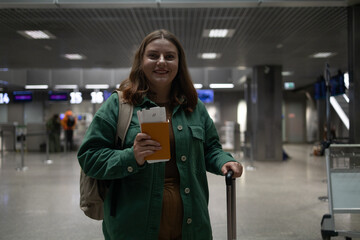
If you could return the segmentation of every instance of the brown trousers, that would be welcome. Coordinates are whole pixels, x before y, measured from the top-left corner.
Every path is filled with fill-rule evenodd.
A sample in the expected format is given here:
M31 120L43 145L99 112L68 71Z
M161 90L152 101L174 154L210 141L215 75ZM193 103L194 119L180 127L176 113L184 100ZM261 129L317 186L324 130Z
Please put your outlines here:
M159 240L182 240L182 228L183 212L183 208L179 185L175 178L167 178L165 180L163 198L162 213L159 232Z

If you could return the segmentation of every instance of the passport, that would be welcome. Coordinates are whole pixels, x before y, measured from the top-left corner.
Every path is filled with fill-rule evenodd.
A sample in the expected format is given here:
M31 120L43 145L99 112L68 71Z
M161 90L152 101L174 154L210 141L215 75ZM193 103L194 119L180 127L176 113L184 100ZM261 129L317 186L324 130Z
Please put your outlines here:
M169 124L166 120L166 111L164 107L153 107L155 108L145 109L140 110L137 112L139 123L141 128L141 132L145 133L151 136L152 139L160 143L160 144L163 148L148 156L144 158L149 163L153 163L160 162L169 161L171 157L170 147Z

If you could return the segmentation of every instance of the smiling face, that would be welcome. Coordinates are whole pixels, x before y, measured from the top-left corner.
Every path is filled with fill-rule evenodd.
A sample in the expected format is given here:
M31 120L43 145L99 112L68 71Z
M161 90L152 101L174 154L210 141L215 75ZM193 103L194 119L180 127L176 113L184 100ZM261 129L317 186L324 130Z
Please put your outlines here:
M143 58L142 67L144 73L148 81L151 90L157 93L165 91L167 93L169 93L171 88L171 84L175 77L178 71L178 65L179 61L178 52L176 46L168 40L161 38L162 39L157 39L151 42L146 46Z

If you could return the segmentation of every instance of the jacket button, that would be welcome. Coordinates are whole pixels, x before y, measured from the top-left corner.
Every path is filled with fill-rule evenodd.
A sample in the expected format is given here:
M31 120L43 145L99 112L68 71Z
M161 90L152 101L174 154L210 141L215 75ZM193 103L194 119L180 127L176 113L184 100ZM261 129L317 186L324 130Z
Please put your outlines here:
M131 173L133 172L133 167L129 166L127 169L128 172Z
M182 156L181 157L181 161L185 162L187 159L188 158L184 155Z
M190 192L190 189L189 188L185 188L184 192L187 194L191 193Z
M177 128L180 132L183 128L182 125L178 125Z
M191 224L192 223L192 219L190 218L187 219L187 224Z

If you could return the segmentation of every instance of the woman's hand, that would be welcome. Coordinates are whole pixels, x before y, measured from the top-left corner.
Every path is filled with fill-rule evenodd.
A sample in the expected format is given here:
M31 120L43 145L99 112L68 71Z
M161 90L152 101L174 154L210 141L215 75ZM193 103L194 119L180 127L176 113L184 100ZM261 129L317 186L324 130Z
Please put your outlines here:
M225 175L226 175L229 170L232 170L234 173L233 177L236 178L241 176L243 171L243 167L240 163L236 162L227 162L222 166L221 170L224 176Z
M135 140L133 146L134 153L137 164L141 166L145 163L145 162L144 158L152 154L161 149L161 148L160 144L156 141L152 140L150 136L144 133L138 133L135 138Z

